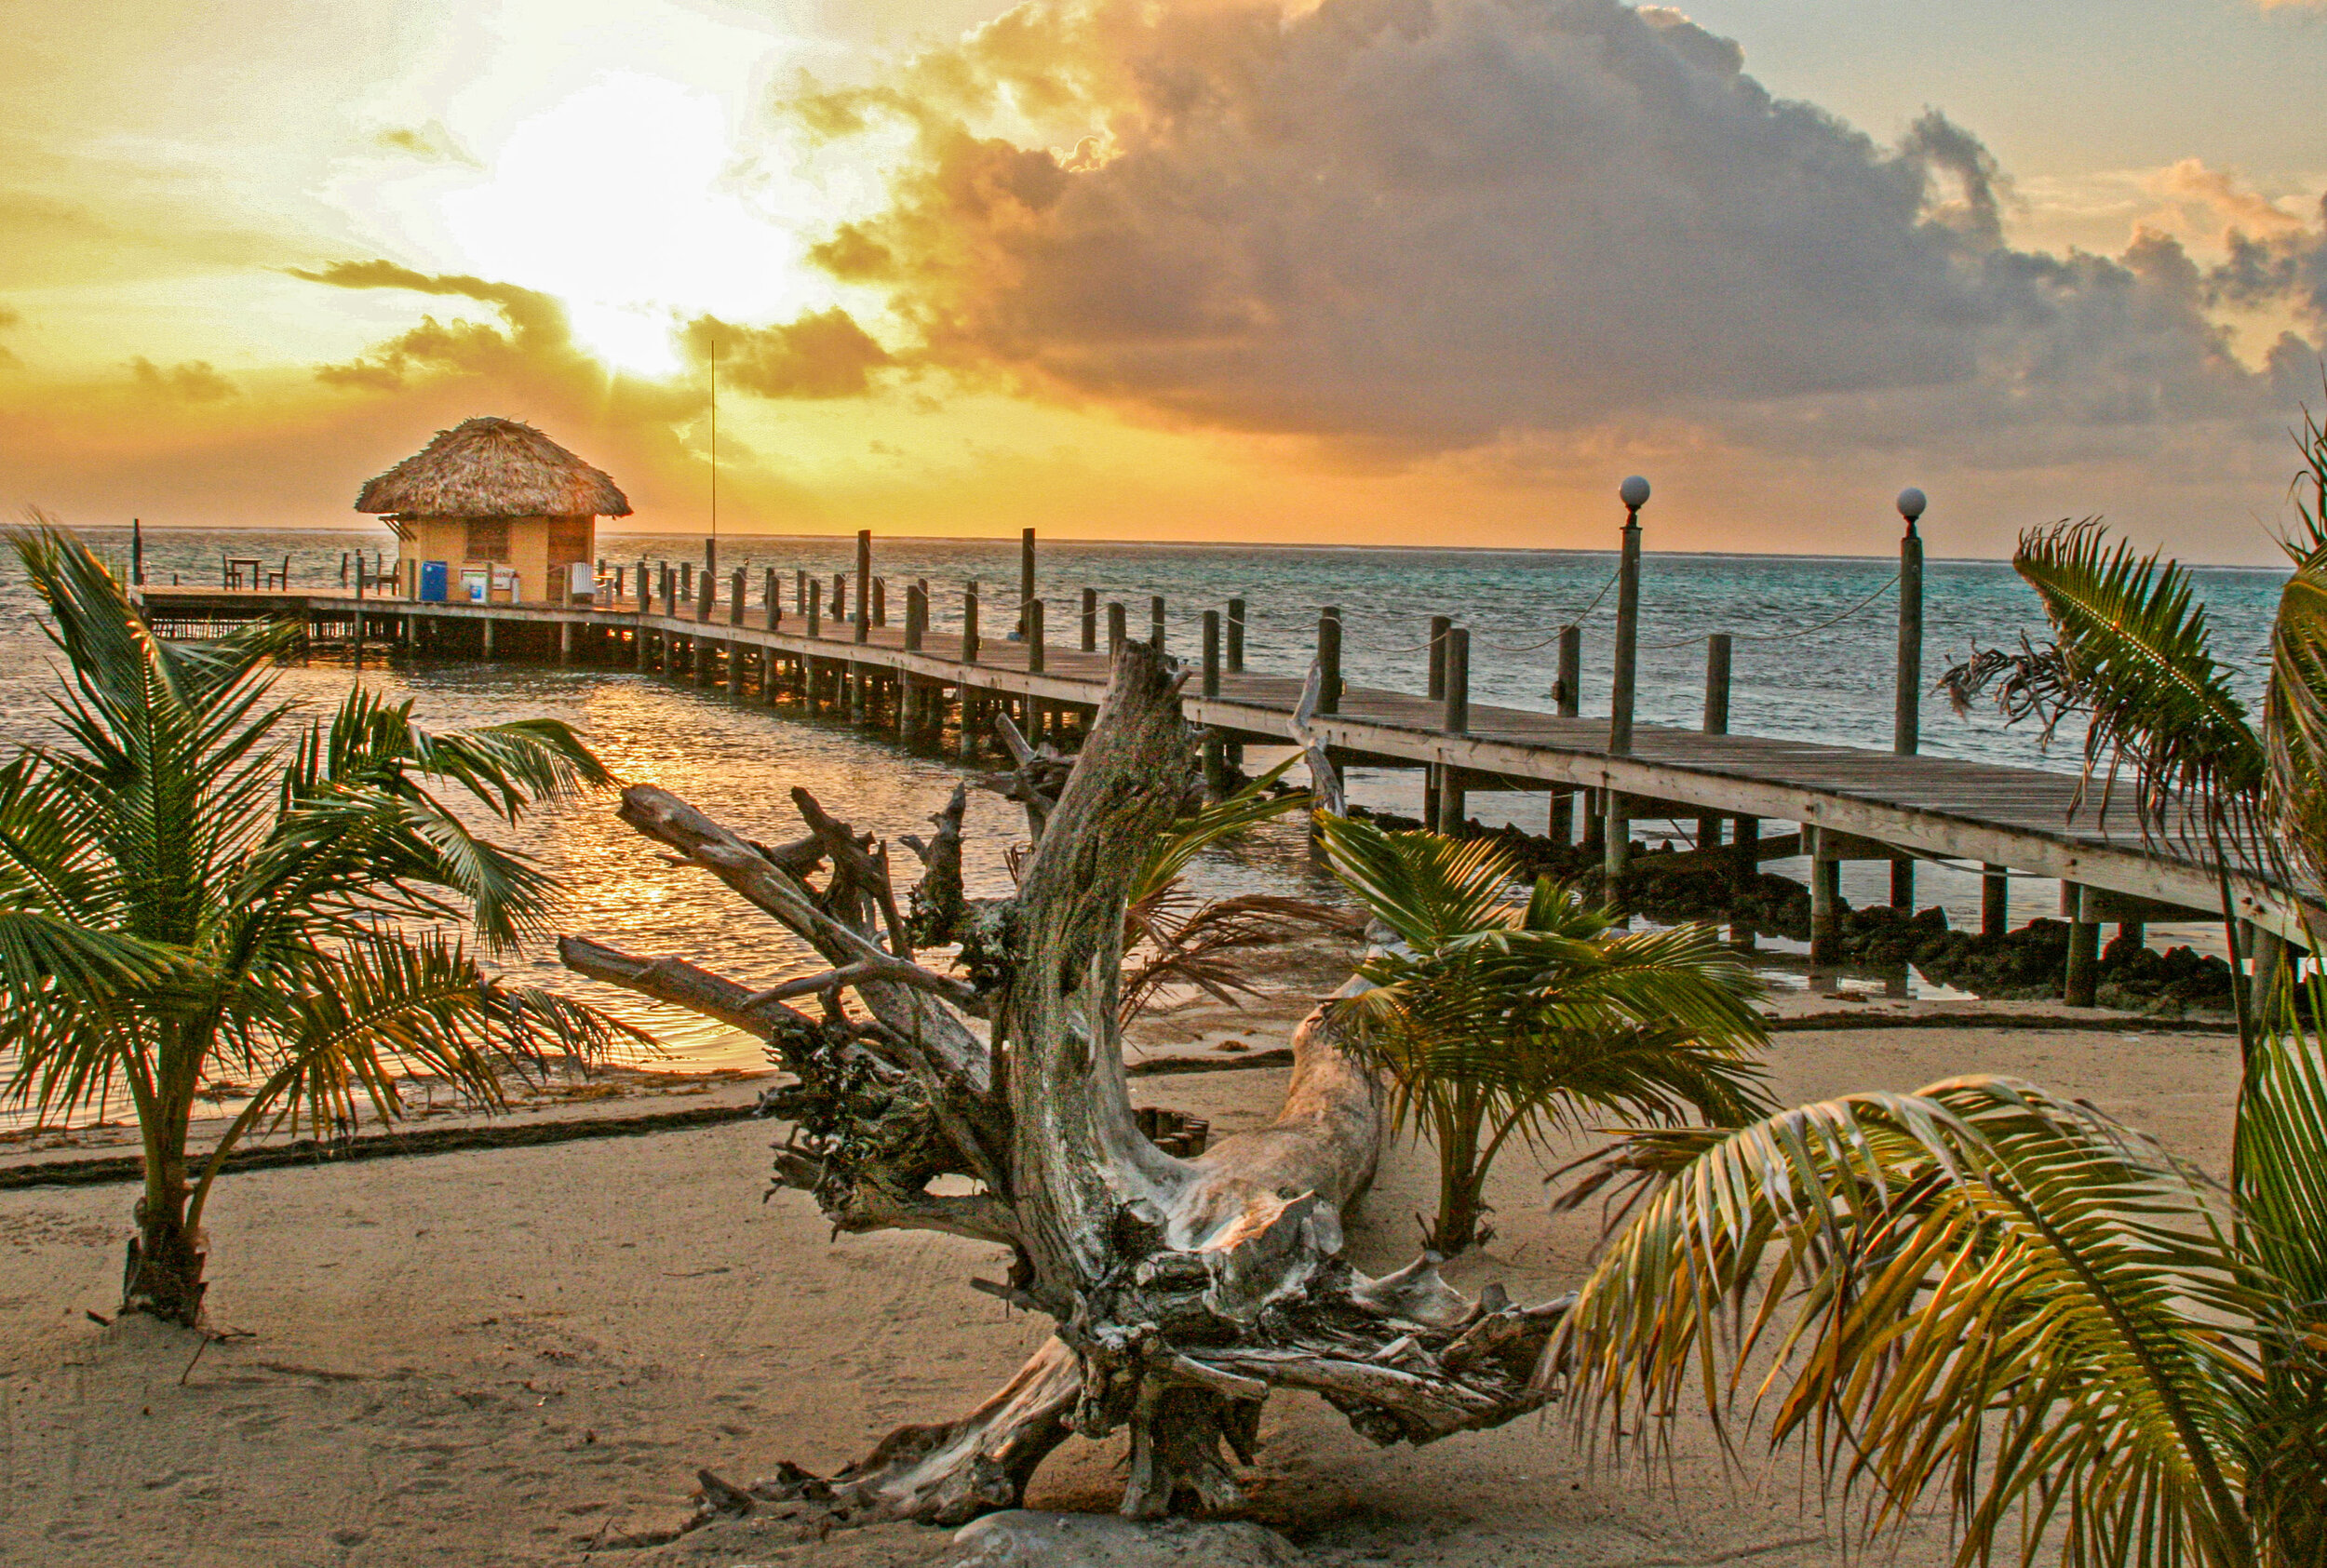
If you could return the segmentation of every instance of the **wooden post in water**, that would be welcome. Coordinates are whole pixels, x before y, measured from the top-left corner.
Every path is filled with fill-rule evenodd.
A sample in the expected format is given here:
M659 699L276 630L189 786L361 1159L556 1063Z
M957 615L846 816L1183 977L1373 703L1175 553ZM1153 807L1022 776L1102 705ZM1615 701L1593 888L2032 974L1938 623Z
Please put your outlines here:
M1242 674L1244 668L1244 646L1247 601L1240 596L1229 598L1224 629L1224 673ZM1241 770L1244 762L1244 744L1240 739L1225 743L1224 758L1230 766Z
M1899 584L1899 618L1894 722L1894 752L1904 757L1919 751L1919 705L1923 639L1923 547L1917 525L1928 503L1921 489L1910 487L1900 493L1896 504L1905 525L1901 543ZM1903 856L1891 862L1890 903L1895 911L1911 915L1915 903L1915 861Z
M1096 589L1085 587L1081 592L1080 626L1080 650L1087 652L1096 651L1097 641L1097 596Z
M143 549L141 518L133 517L131 547L131 581L134 585L143 585L145 581L143 559ZM344 581L344 557L343 567L343 581Z
M1453 623L1451 618L1441 615L1430 617L1427 642L1427 697L1434 701L1443 700L1446 693L1446 638Z
M807 613L810 596L810 576L806 569L795 569L795 610L803 616Z
M1643 476L1632 476L1620 485L1620 497L1628 512L1621 534L1608 750L1614 756L1631 754L1635 690L1641 535L1636 515L1650 496L1650 485ZM1617 899L1628 860L1630 838L1629 800L1618 790L1605 788L1603 864L1606 897Z
M2070 1006L2090 1007L2095 1005L2099 947L2099 927L2094 890L2065 880L2061 885L2061 914L2071 922L2064 981L2064 1000Z
M1580 713L1580 628L1572 624L1562 627L1558 635L1556 673L1553 694L1557 714L1563 717L1578 717ZM1575 808L1580 791L1572 788L1554 791L1551 802L1549 830L1552 841L1564 845L1573 842Z
M652 592L647 562L642 558L637 563L636 584L639 614L652 613Z
M874 626L886 626L885 577L876 575L871 581L871 620Z
M2006 866L1990 863L1983 865L1981 933L1984 936L2001 936L2009 931L2009 871Z
M847 574L843 572L835 572L833 581L831 600L829 610L829 620L837 629L848 621Z
M1022 640L1030 639L1033 635L1029 626L1028 608L1036 597L1036 529L1026 527L1021 533L1018 635Z
M1809 961L1816 966L1830 966L1840 961L1840 862L1830 851L1825 831L1805 823L1800 830L1810 858L1811 933Z
M870 637L871 619L870 601L872 580L872 534L870 529L860 529L857 534L855 569L856 583L854 626L854 640L859 644L868 643Z
M770 631L779 631L782 624L780 581L777 569L771 567L764 569L763 596L764 627Z
M932 694L925 677L908 672L904 677L904 686L900 700L900 730L908 744L921 744L925 730L930 728L925 711ZM908 585L902 645L907 652L922 651L927 623L927 591L918 583Z
M716 575L707 570L701 574L697 594L697 621L703 623L709 623L713 617L712 613L716 599Z
M736 568L731 572L729 619L730 625L742 626L745 623L747 587L745 568Z
M976 580L970 580L965 586L963 600L961 657L962 663L974 665L978 663L980 654L979 607L979 586Z
M818 638L821 635L822 585L820 581L808 581L805 584L807 591L804 612L805 616L805 636L810 638Z
M1448 627L1443 645L1442 731L1459 737L1469 732L1469 629L1462 627ZM1467 831L1467 794L1464 772L1459 766L1445 765L1438 768L1437 831L1454 837L1464 837Z
M1150 596L1150 645L1160 653L1164 650L1166 643L1166 601L1163 595Z
M1316 659L1322 675L1318 710L1321 714L1338 713L1341 692L1341 624L1338 607L1326 605L1321 610L1316 637Z
M1201 694L1206 698L1217 698L1220 690L1221 663L1221 615L1217 610L1205 610L1202 615L1201 676ZM1207 726L1202 748L1202 761L1207 797L1215 801L1223 797L1228 792L1224 744L1217 726Z
M1124 605L1119 601L1110 601L1107 608L1108 634L1108 647L1110 664L1119 657L1123 647L1127 639L1127 618Z
M569 621L560 621L558 627L558 659L561 665L571 665L573 662L573 623ZM357 621L360 626L360 614Z
M1024 600L1022 610L1023 632L1028 671L1030 675L1043 673L1045 665L1044 602L1037 597Z
M1702 730L1710 735L1728 733L1732 659L1732 639L1730 634L1712 634L1708 636ZM1721 844L1722 817L1708 813L1699 817L1695 847L1702 850L1716 848Z
M693 603L694 598L693 564L690 561L680 563L680 596L686 602Z
M481 632L481 656L484 661L492 661L495 657L494 622L489 618L480 621Z

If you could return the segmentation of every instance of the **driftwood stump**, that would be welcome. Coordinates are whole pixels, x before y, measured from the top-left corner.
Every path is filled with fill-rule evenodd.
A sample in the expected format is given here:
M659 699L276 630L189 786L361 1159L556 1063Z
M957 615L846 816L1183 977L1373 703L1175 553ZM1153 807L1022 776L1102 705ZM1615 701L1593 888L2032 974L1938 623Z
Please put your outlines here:
M777 847L745 840L661 789L632 786L620 814L683 864L706 869L814 946L829 970L757 992L679 959L640 959L572 937L560 949L576 971L729 1022L765 1038L794 1080L774 1097L793 1132L776 1152L776 1183L812 1194L839 1232L917 1226L1002 1244L1015 1260L1007 1280L977 1286L1056 1322L1056 1335L986 1401L952 1422L900 1428L839 1475L821 1479L789 1466L746 1489L704 1473L705 1516L759 1508L853 1524L904 1518L948 1525L1018 1503L1036 1467L1071 1431L1095 1439L1128 1427L1132 1459L1121 1509L1135 1518L1236 1506L1231 1453L1249 1461L1263 1401L1278 1387L1316 1392L1376 1442L1420 1442L1507 1421L1542 1402L1530 1375L1564 1303L1517 1308L1494 1286L1474 1302L1439 1280L1432 1256L1380 1280L1359 1274L1342 1256L1341 1208L1370 1181L1383 1125L1378 1087L1336 1047L1330 1010L1322 1006L1296 1030L1293 1081L1275 1122L1181 1159L1141 1134L1130 1105L1116 1015L1126 889L1150 841L1169 829L1197 766L1175 667L1145 643L1125 644L1097 722L1056 796L1026 801L1036 839L1014 899L971 901L961 878L962 791L936 818L920 884L900 905L884 847L793 791L808 835ZM952 945L959 955L947 969L923 966L915 950Z

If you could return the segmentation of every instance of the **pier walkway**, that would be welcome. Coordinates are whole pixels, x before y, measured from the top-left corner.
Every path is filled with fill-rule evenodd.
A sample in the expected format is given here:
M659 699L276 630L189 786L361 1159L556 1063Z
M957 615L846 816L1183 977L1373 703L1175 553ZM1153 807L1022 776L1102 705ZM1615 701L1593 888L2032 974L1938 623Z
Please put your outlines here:
M1627 754L1609 751L1609 720L1473 704L1457 731L1439 698L1351 686L1313 727L1336 758L1363 766L1424 767L1461 789L1615 792L1634 817L1726 818L1751 838L1757 858L1805 852L1827 874L1812 877L1814 903L1831 903L1831 866L1843 860L1933 859L1986 873L1998 910L2004 875L2061 879L2065 914L2077 923L2218 919L2221 905L2216 869L2183 846L2145 840L2122 805L2103 824L2068 774L1918 755L1637 724ZM351 637L359 620L369 641L451 656L523 658L648 669L772 702L788 680L811 701L925 740L939 732L948 706L970 705L981 732L995 704L1016 711L1028 728L1069 723L1096 709L1110 673L1104 631L1091 651L1080 646L1089 621L1052 628L1031 669L1027 643L989 637L967 662L960 635L929 628L911 649L892 604L888 624L827 623L811 636L805 617L718 601L714 616L526 604L428 603L334 593L149 587L137 590L163 632L194 636L226 623L270 616L303 617L317 636ZM1217 665L1217 692L1207 694L1191 672L1187 716L1231 742L1285 744L1302 681ZM2300 944L2303 914L2286 890L2244 878L2233 884L2238 916L2261 931ZM1761 824L1799 824L1800 839L1760 839ZM2327 920L2327 909L2307 899L2314 920ZM1169 650L1194 666L1199 650Z

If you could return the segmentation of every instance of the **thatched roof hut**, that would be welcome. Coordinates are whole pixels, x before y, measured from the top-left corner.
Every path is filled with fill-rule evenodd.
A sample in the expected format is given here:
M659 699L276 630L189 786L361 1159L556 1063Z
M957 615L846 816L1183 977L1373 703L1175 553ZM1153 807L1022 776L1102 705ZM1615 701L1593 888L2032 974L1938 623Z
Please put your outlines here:
M478 417L437 434L423 450L365 483L353 509L402 520L432 517L502 518L545 516L627 516L633 510L612 478L527 423L495 417Z

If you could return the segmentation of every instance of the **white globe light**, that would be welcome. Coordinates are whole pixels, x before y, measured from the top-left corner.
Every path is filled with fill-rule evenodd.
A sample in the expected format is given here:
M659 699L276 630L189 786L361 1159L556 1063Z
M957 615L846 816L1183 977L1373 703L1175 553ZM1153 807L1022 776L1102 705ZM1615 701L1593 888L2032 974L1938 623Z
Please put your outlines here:
M1910 524L1916 521L1926 512L1927 499L1923 491L1917 488L1910 487L1901 491L1896 502L1898 511Z
M1635 475L1624 478L1620 486L1620 498L1628 510L1636 511L1646 503L1651 493L1649 482L1643 476Z

